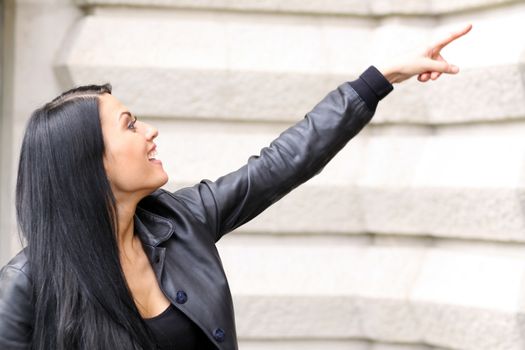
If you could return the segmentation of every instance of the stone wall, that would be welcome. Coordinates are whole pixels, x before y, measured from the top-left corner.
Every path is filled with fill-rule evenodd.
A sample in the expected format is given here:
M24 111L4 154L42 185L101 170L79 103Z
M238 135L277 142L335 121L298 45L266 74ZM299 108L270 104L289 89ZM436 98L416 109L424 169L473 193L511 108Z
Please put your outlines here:
M434 349L490 350L516 350L525 348L525 122L525 2L505 0L403 0L308 0L234 0L75 0L19 0L12 4L12 79L4 91L3 106L13 106L3 117L9 128L1 133L13 137L10 151L2 150L2 180L2 193L13 193L16 157L24 124L33 109L68 87L81 84L111 82L116 95L138 115L159 128L159 153L171 178L168 188L174 189L235 170L340 83L354 78L369 65L387 62L397 54L426 43L466 23L474 23L474 31L443 53L462 68L462 74L422 85L414 80L400 86L381 104L372 123L316 177L219 244L234 296L241 349L413 350ZM4 261L18 249L12 212L2 210L2 246L11 239L11 247L0 256Z

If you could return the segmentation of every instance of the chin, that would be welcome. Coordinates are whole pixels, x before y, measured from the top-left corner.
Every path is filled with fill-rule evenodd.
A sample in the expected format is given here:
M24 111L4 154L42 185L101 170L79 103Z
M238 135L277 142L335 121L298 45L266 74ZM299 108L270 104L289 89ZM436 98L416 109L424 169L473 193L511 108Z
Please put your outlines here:
M167 173L162 169L162 172L159 172L158 176L157 187L158 188L162 187L163 186L168 182L169 178Z
M168 175L165 173L163 178L159 186L158 187L164 186L168 181L169 179Z
M164 176L159 176L153 181L149 180L147 185L143 187L142 192L143 190L143 195L148 195L154 192L163 186L167 183L169 179L167 174L164 174Z
M162 170L149 175L144 187L143 188L147 194L148 195L152 193L163 186L168 182L169 178L167 174L164 170Z

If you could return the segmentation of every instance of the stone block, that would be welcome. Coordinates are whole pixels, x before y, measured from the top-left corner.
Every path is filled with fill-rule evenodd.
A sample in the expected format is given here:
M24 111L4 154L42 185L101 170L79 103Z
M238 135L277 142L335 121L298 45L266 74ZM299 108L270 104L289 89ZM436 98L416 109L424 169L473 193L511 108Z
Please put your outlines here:
M244 341L241 339L239 343L239 347L244 350L295 350L299 349L310 350L317 350L321 349L326 350L447 350L435 347L431 347L424 345L402 344L391 344L379 343L371 341L349 340L295 340L291 339L287 340L276 341L252 340Z
M146 121L157 123L161 131L159 153L173 179L168 187L174 189L207 178L215 178L242 165L250 155L269 143L285 126L302 117L329 90L354 77L371 63L389 62L393 56L421 42L432 40L462 23L474 20L475 30L460 44L446 49L445 56L462 68L461 74L421 86L416 81L400 86L382 103L372 125L315 178L219 244L234 296L241 348L251 350L269 349L386 350L516 350L525 348L525 321L523 289L524 196L524 126L519 122L525 115L525 46L518 40L505 40L525 31L524 2L509 0L427 1L385 0L363 1L351 0L229 1L191 0L75 0L87 12L82 12L68 0L16 0L14 83L6 87L13 93L13 144L17 144L29 113L37 106L72 85L113 82L115 95ZM1 227L13 233L6 242L14 253L19 247L12 218Z
M470 133L454 129L427 134L425 129L415 130L413 135L409 129L388 132L372 125L348 145L325 168L322 173L284 198L254 220L238 230L246 233L287 234L312 233L358 234L366 232L388 235L392 233L414 236L425 236L511 242L525 242L524 196L525 178L523 163L525 147L522 135L525 130L519 124L506 128L482 128L477 132L471 126ZM242 166L250 156L256 154L285 128L286 124L252 124L185 122L170 122L164 119L145 120L155 124L160 131L158 140L159 156L171 178L168 188L172 190L196 183L204 178L213 180Z
M353 246L342 241L306 244L307 239L297 239L294 244L282 244L279 239L267 239L266 243L230 237L219 245L234 297L239 337L244 340L311 339L372 339L378 343L407 345L406 349L424 348L423 344L450 349L521 349L524 339L523 326L521 322L523 283L525 264L520 256L455 251L428 247L405 247ZM383 349L376 345L370 349Z
M443 24L432 27L432 21L423 19L406 21L382 20L377 27L370 19L313 18L308 16L287 16L277 17L259 14L194 14L174 11L152 12L142 16L139 11L104 9L79 21L61 50L56 64L59 76L66 87L90 83L112 82L119 97L140 115L211 120L264 121L290 121L305 113L328 92L344 81L351 80L373 62L383 67L398 53L414 47L418 43L427 43L464 23L463 19L443 19ZM525 5L494 12L494 16L480 18L473 32L462 43L446 49L445 56L464 69L457 77L444 76L438 81L423 85L415 80L400 86L381 104L374 123L420 124L437 125L522 119L525 114L525 91L523 61L525 46L500 38L510 32L525 32L525 22L521 20Z
M352 340L285 340L278 341L252 340L244 341L240 339L239 344L239 348L245 350L295 350L299 349L306 350L317 350L321 349L326 350L371 350L369 343L366 341Z
M297 13L330 14L353 16L372 16L407 15L424 15L431 16L440 15L457 11L464 11L488 8L500 5L511 4L519 1L513 0L469 0L460 2L448 0L375 0L371 1L345 0L289 0L285 2L276 0L267 0L263 1L251 0L232 1L224 0L155 0L151 1L145 0L75 0L78 5L86 6L155 6L187 9L245 11L278 12Z
M410 297L418 305L413 308L415 317L419 320L420 328L425 342L442 346L469 350L520 349L524 346L523 329L518 321L523 305L523 282L525 262L519 256L503 258L497 255L451 252L437 249L427 253L419 275L413 286Z

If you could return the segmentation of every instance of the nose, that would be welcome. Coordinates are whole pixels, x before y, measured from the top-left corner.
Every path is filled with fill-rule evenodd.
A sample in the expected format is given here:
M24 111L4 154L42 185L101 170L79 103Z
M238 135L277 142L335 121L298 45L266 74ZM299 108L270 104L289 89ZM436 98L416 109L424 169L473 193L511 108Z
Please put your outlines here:
M151 140L155 139L158 135L158 130L154 127L148 124L146 127L146 133L145 135L147 140Z

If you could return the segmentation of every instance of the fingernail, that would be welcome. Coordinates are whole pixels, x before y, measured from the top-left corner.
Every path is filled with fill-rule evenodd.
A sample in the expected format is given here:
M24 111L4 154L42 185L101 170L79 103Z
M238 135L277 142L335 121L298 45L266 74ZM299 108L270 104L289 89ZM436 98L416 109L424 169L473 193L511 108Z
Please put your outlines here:
M458 73L459 71L459 67L455 66L451 66L451 72L454 73Z

